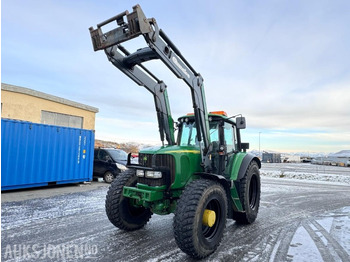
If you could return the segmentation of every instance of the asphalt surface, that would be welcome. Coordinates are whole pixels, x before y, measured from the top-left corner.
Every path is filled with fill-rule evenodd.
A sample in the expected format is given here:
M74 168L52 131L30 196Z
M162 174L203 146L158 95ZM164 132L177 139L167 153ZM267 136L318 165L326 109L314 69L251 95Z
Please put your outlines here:
M2 261L194 261L177 247L172 232L173 215L162 216L154 215L144 229L133 232L124 232L114 227L107 219L104 209L105 197L108 187L105 185L89 190L73 193L63 193L50 197L6 202L2 203L1 231ZM228 220L223 240L217 251L202 261L342 261L350 261L350 186L281 179L268 178L262 177L262 194L260 211L256 222L248 226L237 225L234 221Z

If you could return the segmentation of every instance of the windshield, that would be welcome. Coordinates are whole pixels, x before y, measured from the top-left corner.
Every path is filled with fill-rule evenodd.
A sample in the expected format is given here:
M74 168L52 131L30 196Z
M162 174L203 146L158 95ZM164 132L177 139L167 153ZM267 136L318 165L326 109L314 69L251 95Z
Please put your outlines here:
M197 135L196 127L194 122L189 122L187 123L183 123L181 136L180 141L180 146L195 146L195 145L199 146ZM210 122L209 126L210 128L210 140L213 141L218 141L219 139L218 123L216 122Z
M125 161L127 160L127 156L128 156L126 152L121 150L114 149L114 150L112 149L108 149L110 150L107 150L110 155L113 159L115 161L119 160L120 161Z

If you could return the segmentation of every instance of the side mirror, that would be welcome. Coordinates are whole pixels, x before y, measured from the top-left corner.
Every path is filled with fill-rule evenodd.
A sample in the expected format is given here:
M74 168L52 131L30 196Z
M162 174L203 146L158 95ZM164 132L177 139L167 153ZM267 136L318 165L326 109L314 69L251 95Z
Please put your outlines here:
M246 152L247 149L248 151L249 147L249 143L241 143L241 150L242 148L243 152Z
M246 122L245 117L237 117L236 120L236 125L237 129L245 129L246 127Z

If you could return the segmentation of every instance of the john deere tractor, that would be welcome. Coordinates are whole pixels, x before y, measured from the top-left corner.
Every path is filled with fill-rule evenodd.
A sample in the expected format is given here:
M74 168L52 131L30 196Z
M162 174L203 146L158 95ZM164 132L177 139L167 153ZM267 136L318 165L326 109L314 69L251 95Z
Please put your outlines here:
M182 251L195 258L203 258L214 252L221 242L227 218L243 224L251 224L257 217L260 200L260 160L246 151L250 144L241 142L240 130L246 127L245 118L240 115L230 117L223 111L207 112L206 102L202 76L193 68L163 30L159 28L154 18L146 18L140 6L135 5L132 12L125 11L97 25L97 29L89 27L94 50L104 50L109 61L137 84L144 87L153 95L162 146L143 149L139 152L139 164L132 164L129 156L127 166L128 170L114 180L107 193L105 205L107 215L111 223L120 229L128 231L136 230L145 226L153 214L164 215L174 213L173 228L176 242ZM192 98L193 112L179 117L176 124L171 115L166 84L145 67L146 61L157 59L166 65L177 78L181 79L189 86ZM148 46L131 53L120 44L138 37L143 37ZM103 33L102 27L116 21L116 28ZM173 133L177 129L177 140Z

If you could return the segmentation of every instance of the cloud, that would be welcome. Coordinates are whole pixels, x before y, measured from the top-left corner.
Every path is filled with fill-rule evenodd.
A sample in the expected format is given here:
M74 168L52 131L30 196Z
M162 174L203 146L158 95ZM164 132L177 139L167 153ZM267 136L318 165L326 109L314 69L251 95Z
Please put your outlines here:
M317 143L330 149L329 141L334 141L335 137L343 136L342 143L346 145L349 138L347 133L350 127L350 97L348 93L350 82L350 36L347 29L350 19L347 12L350 6L350 1L267 1L254 3L231 1L212 2L206 1L199 3L181 0L165 4L161 2L139 1L147 17L154 17L191 64L204 78L208 110L224 110L231 115L242 113L247 117L248 127L254 132L261 130L271 132L277 142L268 140L273 145L279 142L292 149L294 144L284 144L288 137L303 137L297 130L303 130L305 136L315 137L315 131L330 135L317 135ZM96 133L112 137L118 130L118 139L146 136L150 140L159 138L152 96L142 87L138 86L110 64L102 51L93 52L88 28L133 6L127 1L25 1L2 1L2 78L4 82L31 88L100 108L96 123ZM192 111L190 91L184 82L178 79L161 63L152 62L147 65L161 79L167 84L171 108L174 118ZM139 42L131 43L131 49L145 46L141 37ZM285 130L286 136L279 135L275 130ZM310 143L310 147L316 148L315 144ZM128 133L120 130L133 130Z

